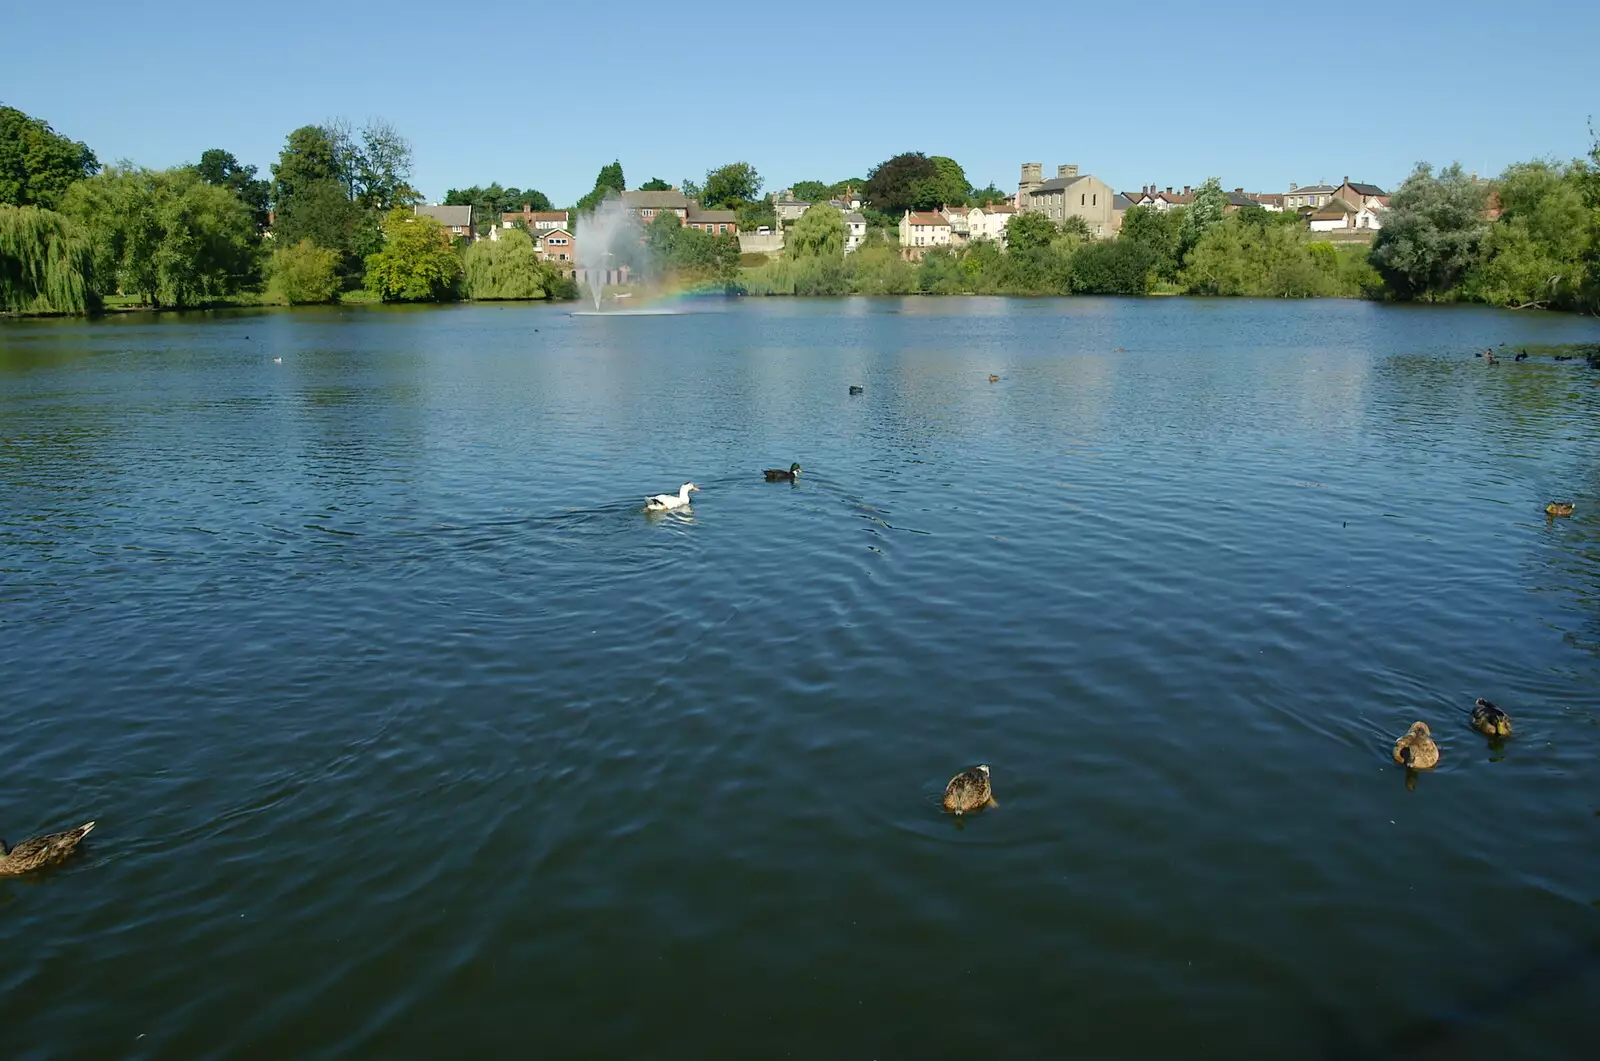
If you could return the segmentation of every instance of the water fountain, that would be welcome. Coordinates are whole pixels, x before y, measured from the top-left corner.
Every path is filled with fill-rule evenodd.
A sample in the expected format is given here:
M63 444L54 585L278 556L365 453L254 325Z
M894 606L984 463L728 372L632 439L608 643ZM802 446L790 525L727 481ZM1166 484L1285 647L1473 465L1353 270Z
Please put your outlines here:
M576 261L594 300L594 312L601 312L603 292L611 273L625 271L638 254L643 232L633 211L626 206L619 197L613 194L602 200L591 213L580 215L577 222L576 241Z

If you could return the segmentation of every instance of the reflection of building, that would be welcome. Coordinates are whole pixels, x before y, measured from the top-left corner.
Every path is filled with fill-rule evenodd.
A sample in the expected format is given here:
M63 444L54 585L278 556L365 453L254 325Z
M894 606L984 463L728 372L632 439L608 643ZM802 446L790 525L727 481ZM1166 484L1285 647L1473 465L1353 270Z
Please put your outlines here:
M461 206L437 205L414 206L414 215L430 217L439 222L453 238L458 237L470 242L474 239L473 222L473 208L469 205Z
M1058 165L1058 176L1048 181L1042 180L1042 163L1031 162L1022 164L1017 203L1019 211L1043 213L1058 225L1070 217L1079 217L1085 222L1091 235L1103 238L1115 235L1120 226L1121 218L1115 207L1116 192L1097 177L1079 174L1077 164Z

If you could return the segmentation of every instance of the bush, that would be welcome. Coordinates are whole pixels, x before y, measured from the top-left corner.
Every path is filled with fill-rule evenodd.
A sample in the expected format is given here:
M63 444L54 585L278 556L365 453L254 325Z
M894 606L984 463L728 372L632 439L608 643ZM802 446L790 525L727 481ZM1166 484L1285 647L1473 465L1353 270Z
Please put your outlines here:
M1114 241L1083 244L1072 256L1072 290L1079 293L1109 295L1131 295L1142 296L1148 293L1151 273L1157 262L1157 253L1144 242Z
M294 245L278 249L269 261L269 290L292 305L327 303L335 299L341 286L339 271L340 256L336 251L323 249L306 239Z

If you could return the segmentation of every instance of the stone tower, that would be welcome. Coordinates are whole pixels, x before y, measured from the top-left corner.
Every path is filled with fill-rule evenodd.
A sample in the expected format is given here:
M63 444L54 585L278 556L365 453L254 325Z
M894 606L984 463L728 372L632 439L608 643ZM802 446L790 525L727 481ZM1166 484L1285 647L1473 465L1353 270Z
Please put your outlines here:
M1043 166L1041 162L1026 162L1021 165L1021 171L1016 205L1019 210L1026 209L1027 197L1028 193L1043 184L1042 172Z

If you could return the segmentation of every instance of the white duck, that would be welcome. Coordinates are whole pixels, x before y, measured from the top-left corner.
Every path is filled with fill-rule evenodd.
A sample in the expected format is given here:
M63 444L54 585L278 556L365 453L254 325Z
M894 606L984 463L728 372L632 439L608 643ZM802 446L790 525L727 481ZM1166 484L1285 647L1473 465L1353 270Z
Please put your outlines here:
M678 494L663 494L651 496L646 500L646 511L665 511L689 507L689 492L701 490L691 482L683 484Z

